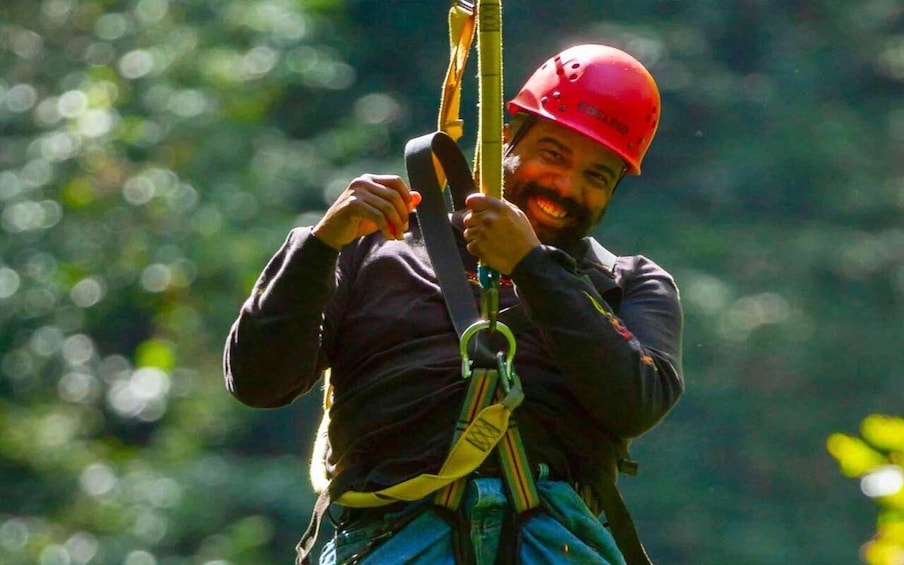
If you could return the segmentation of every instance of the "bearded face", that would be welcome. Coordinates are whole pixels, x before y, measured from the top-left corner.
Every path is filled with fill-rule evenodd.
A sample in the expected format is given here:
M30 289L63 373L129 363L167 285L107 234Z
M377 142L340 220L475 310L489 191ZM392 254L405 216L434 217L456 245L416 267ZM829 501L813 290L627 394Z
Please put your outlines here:
M525 213L540 241L569 251L602 220L616 186L626 171L625 163L617 154L583 134L549 120L537 118L526 125L523 121L506 131L506 142L510 144L503 162L505 173L504 197Z
M571 198L562 196L554 189L545 187L534 181L521 182L511 177L505 188L505 198L520 208L526 213L537 236L545 244L568 250L572 248L602 220L606 207L599 209L595 214L585 206ZM556 226L548 221L543 221L540 214L551 215L559 221ZM532 212L539 209L539 213Z

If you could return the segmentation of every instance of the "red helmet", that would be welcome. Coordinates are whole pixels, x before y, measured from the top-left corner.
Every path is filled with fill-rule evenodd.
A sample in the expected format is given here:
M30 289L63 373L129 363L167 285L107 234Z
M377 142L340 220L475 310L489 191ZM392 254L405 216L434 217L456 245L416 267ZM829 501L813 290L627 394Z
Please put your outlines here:
M589 44L569 48L547 61L529 78L515 98L507 104L509 113L513 115L519 110L542 117L572 129L600 143L620 156L627 165L627 174L639 174L642 159L654 136L658 125L660 110L660 96L654 79L643 65L633 57L616 48L600 45Z

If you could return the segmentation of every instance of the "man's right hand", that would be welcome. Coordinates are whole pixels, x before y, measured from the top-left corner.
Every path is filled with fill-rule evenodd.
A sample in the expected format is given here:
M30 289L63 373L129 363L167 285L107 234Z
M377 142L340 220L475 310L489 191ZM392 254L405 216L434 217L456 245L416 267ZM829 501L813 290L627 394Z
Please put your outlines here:
M387 240L402 240L404 232L408 229L408 215L421 202L421 196L418 192L410 190L402 178L397 176L365 174L352 181L313 229L313 235L328 245L337 250L358 238L379 230Z

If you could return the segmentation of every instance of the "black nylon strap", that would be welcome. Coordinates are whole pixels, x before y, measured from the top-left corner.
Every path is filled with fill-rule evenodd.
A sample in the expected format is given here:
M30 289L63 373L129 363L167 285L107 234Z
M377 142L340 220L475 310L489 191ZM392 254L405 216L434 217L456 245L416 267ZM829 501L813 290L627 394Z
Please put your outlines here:
M405 157L410 186L421 193L422 199L416 211L419 226L422 231L426 248L445 299L445 303L457 335L460 337L469 326L480 319L480 314L455 241L453 228L448 218L449 211L443 194L443 187L439 186L434 165L434 155L439 162L448 180L454 206L464 207L464 197L475 190L469 166L455 141L444 132L434 132L410 140L405 146ZM476 366L495 367L495 358L490 349L484 346L479 335L469 345L469 354Z
M464 506L460 507L456 510L452 510L446 507L437 505L433 510L451 527L451 540L455 565L476 565L477 561L473 545L470 538L471 533L470 524L466 515L466 511Z
M608 477L604 477L597 485L601 505L605 514L614 539L626 560L627 565L653 565L640 540L636 528L624 501L616 486Z
M427 251L446 300L446 304L457 334L461 336L467 327L479 319L479 315L454 238L442 190L437 181L433 158L434 153L441 164L451 186L466 184L473 187L473 181L467 164L454 141L441 131L411 139L405 146L405 157L410 186L421 193L422 199L416 211L418 223L423 233Z

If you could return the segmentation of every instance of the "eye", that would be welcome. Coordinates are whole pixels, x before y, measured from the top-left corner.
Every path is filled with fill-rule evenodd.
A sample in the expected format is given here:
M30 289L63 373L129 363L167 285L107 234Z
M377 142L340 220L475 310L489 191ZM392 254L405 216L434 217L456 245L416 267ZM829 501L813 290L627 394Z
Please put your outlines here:
M550 160L558 162L563 160L563 155L557 151L553 149L545 149L541 152Z
M589 171L585 173L585 174L588 179L593 186L602 189L608 188L611 183L608 175L601 173L593 171Z

